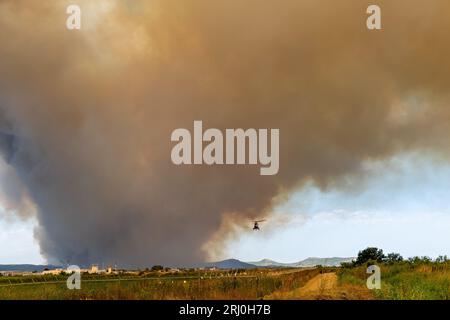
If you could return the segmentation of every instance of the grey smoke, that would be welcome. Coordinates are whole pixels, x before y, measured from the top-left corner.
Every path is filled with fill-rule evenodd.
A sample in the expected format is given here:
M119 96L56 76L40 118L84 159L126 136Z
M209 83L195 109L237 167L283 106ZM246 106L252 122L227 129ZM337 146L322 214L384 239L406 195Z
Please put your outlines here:
M206 258L202 246L217 233L222 221L241 224L253 218L270 215L273 199L294 190L310 179L324 189L350 173L357 180L362 161L380 159L411 149L448 155L450 43L448 39L450 3L444 0L430 0L424 10L420 1L378 1L383 11L383 32L370 32L365 27L367 2L354 0L339 4L331 0L277 1L192 0L136 1L132 7L121 1L110 1L110 9L86 0L78 1L83 10L83 30L71 33L65 29L65 1L2 0L0 4L0 132L0 147L6 163L14 170L21 185L37 207L38 229L36 233L42 252L51 262L92 263L116 263L126 266L195 263ZM173 129L190 127L194 120L202 120L205 126L217 128L280 128L280 173L275 177L260 177L257 167L234 166L224 167L191 166L175 167L170 160L170 135ZM223 242L231 235L226 227L221 229Z

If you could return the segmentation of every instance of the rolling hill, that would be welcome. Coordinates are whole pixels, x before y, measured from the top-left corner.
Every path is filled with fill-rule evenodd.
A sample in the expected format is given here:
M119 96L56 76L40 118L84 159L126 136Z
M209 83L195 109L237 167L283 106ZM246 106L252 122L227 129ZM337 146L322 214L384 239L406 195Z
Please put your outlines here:
M215 262L211 262L203 264L203 268L204 267L210 268L215 267L219 269L246 269L257 268L258 266L235 259L229 259Z
M247 269L256 268L279 267L292 267L296 268L309 267L313 267L319 265L330 267L335 266L339 266L343 262L350 262L356 258L351 257L345 258L338 257L326 258L321 258L311 257L304 260L298 262L292 263L282 263L278 262L268 259L264 259L259 261L249 262L245 262L235 259L229 259L221 261L206 263L201 266L204 267L215 267L221 269Z
M246 262L252 265L259 267L313 267L319 265L331 267L332 266L340 266L341 263L346 262L350 262L356 258L351 257L345 258L338 257L326 258L321 258L312 257L293 263L280 263L272 260L266 259L254 262Z

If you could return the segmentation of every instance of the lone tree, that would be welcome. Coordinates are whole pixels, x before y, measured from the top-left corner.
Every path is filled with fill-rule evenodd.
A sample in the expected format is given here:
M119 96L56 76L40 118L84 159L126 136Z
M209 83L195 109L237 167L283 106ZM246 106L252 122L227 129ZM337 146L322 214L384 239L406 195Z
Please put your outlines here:
M160 271L164 269L164 267L160 265L156 265L152 267L151 270L154 271Z
M383 250L375 247L369 247L361 251L359 251L357 258L355 262L355 265L361 265L369 261L374 261L381 262L385 259L385 255L383 254Z

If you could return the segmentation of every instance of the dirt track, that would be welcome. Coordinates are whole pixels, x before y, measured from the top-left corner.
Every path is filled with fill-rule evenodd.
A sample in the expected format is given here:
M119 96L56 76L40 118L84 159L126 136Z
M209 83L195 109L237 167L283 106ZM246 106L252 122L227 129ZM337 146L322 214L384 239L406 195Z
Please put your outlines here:
M371 299L371 295L364 290L355 290L355 288L341 287L338 284L338 276L334 273L323 273L325 274L320 274L311 279L303 286L294 290L286 292L275 292L265 297L265 299L284 299L313 300L336 299Z

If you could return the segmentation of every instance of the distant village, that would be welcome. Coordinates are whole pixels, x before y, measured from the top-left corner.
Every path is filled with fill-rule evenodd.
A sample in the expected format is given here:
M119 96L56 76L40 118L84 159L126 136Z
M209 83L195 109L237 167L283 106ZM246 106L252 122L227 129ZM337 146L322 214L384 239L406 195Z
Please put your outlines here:
M133 270L120 268L107 264L103 267L98 264L93 264L89 267L80 269L81 273L87 275L117 275L121 274L142 276L148 274L157 272L159 275L163 274L186 273L201 271L209 271L211 272L223 270L236 270L240 273L244 273L244 270L261 269L271 268L275 269L282 268L313 268L318 266L331 267L337 267L344 263L351 263L357 258L353 257L332 257L330 258L309 258L293 263L282 263L267 259L251 262L245 262L235 259L229 259L213 262L208 262L189 267L165 267L158 265L149 268ZM69 274L73 272L61 266L43 265L0 265L0 276L53 275Z
M24 271L16 270L0 271L0 274L4 276L16 276L21 275L25 276L30 275L58 275L66 273L72 273L73 271L68 272L68 269L58 268L50 269L46 268L41 271ZM104 269L100 269L98 265L94 263L90 268L86 269L80 269L80 273L97 274L115 274L120 273L111 267L108 267Z
M105 268L100 268L98 264L94 264L87 268L81 268L79 272L83 274L98 275L116 275L121 274L136 275L140 275L143 273L151 272L170 273L175 273L182 272L188 270L195 271L217 271L219 268L214 267L185 269L187 270L176 268L170 268L159 266L155 266L150 269L140 270L134 270L118 269L115 267L109 266ZM69 274L74 272L73 270L65 269L61 267L52 268L49 267L39 271L35 271L11 270L6 270L0 271L0 276L21 276L52 275L56 276L58 275Z

